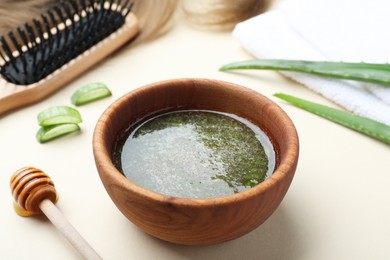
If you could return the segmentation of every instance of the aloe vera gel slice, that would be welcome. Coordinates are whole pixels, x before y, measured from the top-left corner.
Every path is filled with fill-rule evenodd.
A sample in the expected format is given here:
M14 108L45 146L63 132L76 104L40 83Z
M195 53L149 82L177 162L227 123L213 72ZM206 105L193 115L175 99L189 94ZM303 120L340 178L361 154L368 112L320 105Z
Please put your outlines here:
M41 127L38 131L36 135L37 139L40 143L43 143L74 132L81 130L78 124L61 124L59 125L55 125L51 126Z
M50 126L52 125L69 123L77 124L82 122L82 119L80 113L75 109L71 107L67 106L54 106L56 107L51 107L39 113L37 118L40 126Z
M353 114L349 112L343 111L322 105L292 96L280 93L278 93L273 95L288 102L300 108L317 115L339 124L372 137L385 143L390 144L390 126L371 119Z
M43 143L57 138L80 130L80 126L78 124L82 122L81 114L75 109L71 107L65 106L56 106L47 109L38 114L38 122L41 127L38 131L36 135L37 140L41 143Z
M112 95L111 91L108 88L105 84L99 83L93 83L82 87L79 89L72 95L71 100L72 104L76 105L77 106L86 104Z

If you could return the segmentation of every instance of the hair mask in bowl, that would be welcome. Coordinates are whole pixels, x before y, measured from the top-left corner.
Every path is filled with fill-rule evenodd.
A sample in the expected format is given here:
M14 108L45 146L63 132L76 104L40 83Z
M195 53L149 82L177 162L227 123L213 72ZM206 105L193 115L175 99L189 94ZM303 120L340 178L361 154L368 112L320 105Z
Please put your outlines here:
M93 142L93 149L97 170L107 192L112 200L121 212L133 223L147 233L158 238L175 243L189 245L209 245L237 238L251 231L264 222L277 208L288 190L294 175L298 161L299 147L298 135L293 123L286 113L275 103L257 92L235 84L217 80L189 78L185 79L176 79L158 82L133 90L115 101L101 116L95 128ZM258 126L265 132L272 142L276 157L275 169L272 174L262 182L247 190L226 196L203 199L185 198L166 195L143 188L126 178L117 168L114 163L115 145L131 126L157 115L180 110L203 110L216 111L236 115L246 119Z
M122 145L118 145L119 149L114 156L116 166L128 179L144 188L167 195L186 198L208 198L226 196L246 190L258 184L273 173L275 165L275 154L271 142L263 131L257 126L245 119L232 114L202 110L188 110L186 111L177 111L156 116L130 127L128 133Z

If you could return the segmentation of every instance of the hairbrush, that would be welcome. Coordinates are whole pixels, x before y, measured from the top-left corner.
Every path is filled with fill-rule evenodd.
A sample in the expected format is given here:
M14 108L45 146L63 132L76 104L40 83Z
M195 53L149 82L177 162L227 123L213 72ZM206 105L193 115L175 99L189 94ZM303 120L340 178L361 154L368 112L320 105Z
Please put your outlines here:
M0 38L0 115L20 107L38 102L59 89L67 83L103 59L136 36L139 30L137 19L131 11L133 4L128 1L118 0L61 0L39 17L35 18L5 35Z

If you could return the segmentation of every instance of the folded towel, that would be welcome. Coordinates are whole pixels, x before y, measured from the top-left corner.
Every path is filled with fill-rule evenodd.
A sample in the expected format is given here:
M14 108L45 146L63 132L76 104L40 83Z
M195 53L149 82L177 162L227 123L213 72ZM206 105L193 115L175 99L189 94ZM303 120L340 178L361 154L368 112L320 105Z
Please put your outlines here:
M388 29L390 22L390 1L386 0L315 0L284 0L276 9L263 14L238 24L232 33L249 52L258 58L281 59L317 60L382 63L390 61L390 33ZM288 72L281 72L348 110L357 114L368 117L386 124L390 125L390 88L372 84L325 78L300 73Z

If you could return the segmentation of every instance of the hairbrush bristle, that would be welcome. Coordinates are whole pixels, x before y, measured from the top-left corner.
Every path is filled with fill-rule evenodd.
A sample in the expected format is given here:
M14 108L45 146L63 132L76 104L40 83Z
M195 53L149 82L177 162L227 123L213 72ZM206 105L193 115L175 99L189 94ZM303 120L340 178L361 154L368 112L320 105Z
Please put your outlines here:
M0 56L2 60L0 63L0 73L6 81L19 85L29 85L37 82L43 79L47 76L120 28L125 22L126 17L131 10L133 4L128 1L118 0L70 0L66 1L61 1L57 4L51 7L46 13L29 23L25 23L23 27L10 32L5 36L0 37Z

